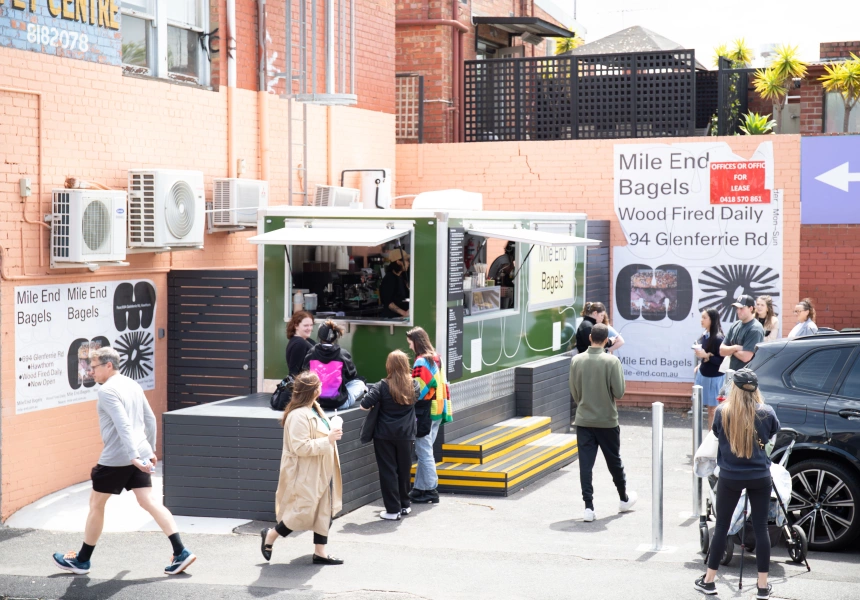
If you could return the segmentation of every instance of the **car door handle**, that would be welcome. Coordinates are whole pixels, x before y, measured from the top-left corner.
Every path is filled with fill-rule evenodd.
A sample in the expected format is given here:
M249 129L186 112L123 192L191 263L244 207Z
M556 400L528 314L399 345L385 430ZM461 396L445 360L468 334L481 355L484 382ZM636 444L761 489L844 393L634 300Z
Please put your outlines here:
M860 410L850 409L845 409L838 411L839 416L847 419L853 421L860 421Z

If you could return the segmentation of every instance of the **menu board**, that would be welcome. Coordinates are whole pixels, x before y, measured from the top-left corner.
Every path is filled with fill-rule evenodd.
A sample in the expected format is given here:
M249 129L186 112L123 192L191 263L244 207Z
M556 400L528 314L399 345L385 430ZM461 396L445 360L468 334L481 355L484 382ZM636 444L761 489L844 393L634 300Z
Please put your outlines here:
M465 228L449 228L448 267L448 300L453 301L462 300L464 297L463 287L464 277L464 249L463 245L465 234Z
M462 378L463 373L463 355L464 311L463 306L456 306L447 308L447 380L452 381Z

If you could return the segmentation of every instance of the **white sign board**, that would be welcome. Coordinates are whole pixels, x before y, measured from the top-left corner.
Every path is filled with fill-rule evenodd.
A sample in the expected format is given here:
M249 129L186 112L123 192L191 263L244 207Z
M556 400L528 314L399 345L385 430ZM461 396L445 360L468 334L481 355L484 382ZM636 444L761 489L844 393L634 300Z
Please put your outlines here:
M628 245L613 248L614 297L613 324L626 341L618 352L627 380L692 382L696 361L691 346L702 333L700 314L703 309L716 308L724 333L737 318L731 305L740 294L772 296L777 314L782 304L783 240L782 194L773 188L774 167L772 142L763 142L750 157L737 156L725 142L681 144L629 144L614 146L614 207Z
M156 288L149 280L133 280L15 287L16 414L31 412L97 399L97 386L89 371L89 352L109 345L118 351L121 359L120 372L138 381L145 391L154 389Z
M528 258L529 286L528 307L530 312L560 306L571 306L577 297L575 272L577 253L583 251L579 248L571 246L550 246L534 245ZM534 224L537 230L555 233L569 234L569 224L541 224Z

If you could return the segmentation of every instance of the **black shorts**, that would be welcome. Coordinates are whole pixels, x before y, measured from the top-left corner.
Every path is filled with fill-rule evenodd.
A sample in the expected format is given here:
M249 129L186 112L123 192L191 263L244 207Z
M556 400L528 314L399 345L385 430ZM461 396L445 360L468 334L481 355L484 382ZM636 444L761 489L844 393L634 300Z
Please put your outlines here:
M140 488L152 487L151 477L149 473L145 473L133 465L128 466L114 467L97 464L91 471L91 478L94 491L98 492L119 495L123 489L129 490Z

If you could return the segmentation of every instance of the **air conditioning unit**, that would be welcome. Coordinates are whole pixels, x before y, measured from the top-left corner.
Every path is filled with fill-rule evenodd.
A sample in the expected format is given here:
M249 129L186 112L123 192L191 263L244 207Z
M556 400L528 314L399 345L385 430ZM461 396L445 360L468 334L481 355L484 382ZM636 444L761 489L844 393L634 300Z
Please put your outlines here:
M194 171L159 169L133 169L128 172L129 211L128 226L128 247L137 251L198 248L203 248L205 213L204 178L202 172Z
M353 204L358 202L360 193L358 189L333 186L323 185L317 185L315 192L313 205L325 207L349 207Z
M257 208L268 206L268 183L265 181L234 178L214 178L212 223L214 227L224 226L233 227L239 226L252 227L257 227Z
M52 268L61 268L71 263L95 267L95 263L122 262L126 256L127 201L125 192L82 189L53 189L50 249Z

